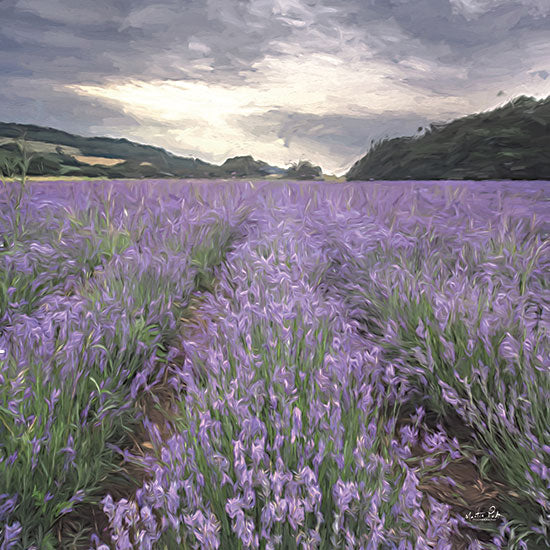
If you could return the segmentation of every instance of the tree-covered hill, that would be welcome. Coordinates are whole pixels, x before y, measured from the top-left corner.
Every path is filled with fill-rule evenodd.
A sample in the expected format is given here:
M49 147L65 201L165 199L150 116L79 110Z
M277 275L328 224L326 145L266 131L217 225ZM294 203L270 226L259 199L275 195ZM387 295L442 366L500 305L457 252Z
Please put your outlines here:
M422 136L393 138L376 143L363 158L356 162L346 175L347 180L402 180L469 179L473 180L496 179L550 179L550 97L542 100L521 96L501 107L494 110L464 117L445 124L432 124Z

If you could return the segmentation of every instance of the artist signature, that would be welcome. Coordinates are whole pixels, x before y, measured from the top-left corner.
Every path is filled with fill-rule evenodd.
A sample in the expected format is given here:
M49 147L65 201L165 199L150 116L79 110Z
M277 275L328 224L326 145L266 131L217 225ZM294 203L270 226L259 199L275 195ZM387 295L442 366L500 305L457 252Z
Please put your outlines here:
M465 520L480 521L493 521L499 518L504 517L500 513L495 506L491 506L486 512L481 511L479 512L468 512L465 516Z

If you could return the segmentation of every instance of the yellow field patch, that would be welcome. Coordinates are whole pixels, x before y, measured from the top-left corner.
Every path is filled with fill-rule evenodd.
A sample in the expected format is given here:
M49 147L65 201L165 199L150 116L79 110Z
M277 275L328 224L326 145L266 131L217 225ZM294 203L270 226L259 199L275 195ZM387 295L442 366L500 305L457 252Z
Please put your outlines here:
M78 155L74 155L74 157L77 161L91 165L95 165L112 166L119 164L126 161L123 159L117 159L102 157L88 156Z

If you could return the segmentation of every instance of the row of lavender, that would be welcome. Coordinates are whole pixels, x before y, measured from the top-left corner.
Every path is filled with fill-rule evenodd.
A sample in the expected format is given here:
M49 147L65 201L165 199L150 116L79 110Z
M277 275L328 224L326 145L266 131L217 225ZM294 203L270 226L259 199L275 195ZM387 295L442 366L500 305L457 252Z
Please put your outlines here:
M109 533L93 533L92 541L118 548L427 548L450 548L465 520L431 497L424 498L419 485L453 461L486 453L478 467L501 472L503 481L523 500L520 508L510 499L500 504L506 520L493 530L493 544L500 547L543 545L548 540L550 425L547 403L550 393L548 249L549 195L543 184L526 184L521 193L503 184L361 184L334 186L317 184L97 183L35 185L15 227L14 212L5 211L1 227L12 245L1 258L4 293L0 305L1 347L8 352L2 363L0 517L6 547L56 547L51 528L60 517L99 497L110 522ZM117 480L116 458L139 418L133 408L137 394L153 390L168 368L174 388L185 388L173 436L163 442L153 424L143 418L156 449L144 463L150 477L133 498L117 500L106 494L106 479ZM468 445L424 421L427 414L445 415L454 409L473 432ZM192 295L202 304L194 314L203 329L186 338L179 321ZM182 346L187 362L175 370L170 360Z
M0 522L4 547L56 548L59 520L88 504L98 504L110 485L128 483L117 457L118 449L127 447L140 420L134 405L137 396L156 384L163 376L171 357L179 352L172 345L178 319L192 291L210 276L210 265L220 261L225 249L243 231L243 212L239 212L238 199L226 210L220 201L206 208L190 187L179 196L178 203L160 204L151 189L119 186L60 183L31 186L21 201L19 188L8 185L2 197L1 226L3 249L0 256L0 388ZM81 539L86 533L74 534Z

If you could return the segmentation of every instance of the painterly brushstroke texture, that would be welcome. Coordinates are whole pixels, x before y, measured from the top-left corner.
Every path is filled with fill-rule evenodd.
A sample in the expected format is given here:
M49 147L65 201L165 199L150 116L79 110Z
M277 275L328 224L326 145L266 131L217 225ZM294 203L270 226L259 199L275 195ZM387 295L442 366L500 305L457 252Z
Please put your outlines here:
M83 547L111 548L462 548L470 540L470 548L547 548L549 512L550 287L550 188L547 182L381 183L165 182L38 182L17 193L10 187L1 194L0 229L3 236L0 266L0 538L4 548L50 548L78 522ZM140 395L152 395L171 415L166 426L139 408ZM493 504L500 516L490 523L467 521L466 514L484 510ZM122 459L142 474L133 484L119 467ZM140 431L141 448L133 446L131 435Z

